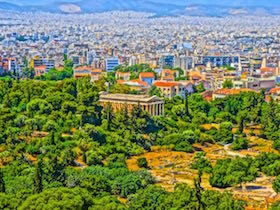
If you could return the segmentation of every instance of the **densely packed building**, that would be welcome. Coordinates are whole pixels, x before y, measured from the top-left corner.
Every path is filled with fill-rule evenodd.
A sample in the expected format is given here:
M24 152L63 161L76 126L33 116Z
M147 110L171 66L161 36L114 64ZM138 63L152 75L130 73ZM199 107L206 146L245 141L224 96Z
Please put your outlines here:
M279 81L280 59L280 17L276 16L266 17L250 17L229 16L224 18L210 17L155 17L151 14L131 12L112 12L93 14L68 15L43 13L19 13L1 12L0 17L0 74L16 73L20 75L26 65L34 69L37 76L44 74L53 68L58 68L62 65L65 55L72 60L75 66L74 71L74 77L91 76L92 81L98 80L104 72L112 71L116 66L121 65L149 64L157 73L157 77L152 75L141 75L138 79L130 80L130 76L119 74L118 83L129 85L137 89L146 90L153 84L160 88L166 97L172 97L178 94L184 96L184 91L193 92L189 84L197 85L203 83L206 90L215 91L222 88L225 81L230 80L233 84L234 89L247 88L257 90L274 88ZM184 72L184 78L179 78L174 68L181 68ZM169 70L174 71L175 75L170 74Z

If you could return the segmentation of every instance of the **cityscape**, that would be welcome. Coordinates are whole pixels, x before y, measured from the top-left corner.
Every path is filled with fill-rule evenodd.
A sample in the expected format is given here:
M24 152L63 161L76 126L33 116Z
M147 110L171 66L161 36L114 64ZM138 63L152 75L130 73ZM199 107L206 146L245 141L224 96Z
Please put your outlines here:
M0 209L152 209L209 209L256 210L260 209L275 210L280 209L280 14L280 2L266 3L261 0L212 2L176 1L172 2L149 0L142 2L138 0L124 1L99 0L93 3L89 0L73 1L13 1L0 3Z

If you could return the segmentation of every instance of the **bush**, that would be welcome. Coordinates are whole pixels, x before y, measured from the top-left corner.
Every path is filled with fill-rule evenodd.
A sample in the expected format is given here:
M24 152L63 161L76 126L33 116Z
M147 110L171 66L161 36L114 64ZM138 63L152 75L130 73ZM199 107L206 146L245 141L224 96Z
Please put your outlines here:
M229 159L222 159L218 160L215 166L213 167L211 175L209 180L212 187L224 188L234 186L243 182L249 182L254 180L258 175L258 170L256 166L255 161L253 158L249 157L241 158L238 157L232 160L228 158Z
M126 159L124 154L114 154L110 155L107 159L107 166L110 168L127 168Z
M273 148L276 149L279 153L280 149L280 140L275 140L273 143Z
M279 193L280 191L280 177L279 175L276 179L276 180L273 181L273 188L276 193Z
M231 143L233 139L233 134L232 132L233 126L231 122L224 122L220 124L220 129L218 131L217 136L216 134L217 141L222 143L225 144Z
M247 149L248 147L248 141L247 139L242 137L243 138L236 138L233 142L232 146L232 150L238 150Z
M191 164L191 168L197 170L207 173L211 173L212 169L212 167L210 161L206 158L204 153L197 153L195 157L195 161Z
M62 188L55 188L47 190L45 190L41 193L32 195L27 198L20 207L19 209L25 210L30 209L87 209L93 204L93 200L87 190L80 188L75 188L71 189L60 187Z
M98 152L93 152L89 151L88 153L87 151L87 165L91 166L94 165L99 165L103 166L103 161L102 163L103 159L102 156L97 153Z
M187 142L182 142L180 143L176 145L175 144L174 150L177 151L189 153L193 152L193 148L191 144Z
M149 168L147 160L144 156L143 158L138 158L137 160L137 164L139 168L144 168L148 169Z
M270 208L270 210L279 210L280 208L280 201L276 201L278 202L273 203Z

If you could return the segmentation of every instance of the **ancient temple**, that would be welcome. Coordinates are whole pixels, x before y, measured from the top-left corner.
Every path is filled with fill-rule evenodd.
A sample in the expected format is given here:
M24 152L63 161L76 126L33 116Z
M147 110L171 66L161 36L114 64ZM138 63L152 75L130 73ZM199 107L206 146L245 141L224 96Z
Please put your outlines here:
M152 97L145 95L120 94L113 94L105 92L101 92L99 100L101 105L104 106L110 104L115 112L126 107L127 106L129 113L133 108L134 107L140 105L140 106L143 111L147 111L152 116L163 116L164 114L164 100L156 96L152 96Z

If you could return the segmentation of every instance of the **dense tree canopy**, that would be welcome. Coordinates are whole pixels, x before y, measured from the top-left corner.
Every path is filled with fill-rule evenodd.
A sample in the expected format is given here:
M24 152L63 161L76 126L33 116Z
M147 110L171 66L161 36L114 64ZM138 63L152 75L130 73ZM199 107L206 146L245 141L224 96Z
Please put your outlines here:
M147 163L143 158L138 164L142 169L138 171L128 171L126 160L132 156L142 154L146 151L150 151L152 146L165 146L175 151L186 152L196 152L195 143L205 144L220 143L225 144L233 142L233 149L245 149L248 145L243 136L243 131L247 124L252 123L261 125L263 131L260 136L274 141L274 148L279 149L280 106L273 99L270 103L265 102L263 93L248 92L208 102L198 93L187 95L186 100L179 96L165 100L165 116L152 117L137 104L130 113L126 107L114 113L112 107L101 107L98 102L99 98L99 91L104 90L104 82L110 80L110 75L105 79L96 83L91 83L88 78L59 80L63 78L39 80L14 80L10 78L0 81L0 165L4 167L0 172L0 209L53 209L58 208L79 209L197 209L202 206L206 209L244 209L244 203L233 199L231 195L202 189L198 181L194 189L184 185L178 185L173 193L168 192L161 188L154 186L155 180L149 172ZM261 173L274 177L279 176L280 155L272 153L264 153L253 159L249 157L218 160L216 164L211 164L204 155L196 155L191 165L193 169L210 174L210 184L216 187L223 188L240 184L254 180ZM205 128L204 124L217 124L209 129ZM238 128L238 137L234 136L233 127ZM279 184L276 178L274 188L278 192ZM118 198L127 199L125 204L119 202ZM147 66L142 66L145 70L150 71ZM130 71L138 72L137 68Z

